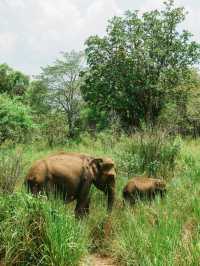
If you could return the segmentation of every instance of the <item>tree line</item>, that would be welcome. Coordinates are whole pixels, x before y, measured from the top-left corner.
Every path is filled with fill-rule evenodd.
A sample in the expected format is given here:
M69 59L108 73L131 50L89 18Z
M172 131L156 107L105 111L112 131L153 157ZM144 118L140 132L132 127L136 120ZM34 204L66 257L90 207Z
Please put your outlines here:
M154 127L158 126L169 130L173 134L178 133L196 136L200 135L200 76L198 68L200 59L200 44L194 41L190 32L180 29L179 25L185 20L186 14L185 9L181 7L175 7L173 0L165 1L163 10L155 10L141 14L137 11L128 11L122 16L116 16L108 20L105 37L91 36L85 41L85 48L84 52L77 51L63 52L54 63L41 68L41 73L32 80L24 74L11 68L6 64L0 64L0 144L8 139L18 142L31 139L39 139L46 135L49 145L67 138L73 138L86 131L94 133L103 130L115 127L126 132L133 132L146 126Z

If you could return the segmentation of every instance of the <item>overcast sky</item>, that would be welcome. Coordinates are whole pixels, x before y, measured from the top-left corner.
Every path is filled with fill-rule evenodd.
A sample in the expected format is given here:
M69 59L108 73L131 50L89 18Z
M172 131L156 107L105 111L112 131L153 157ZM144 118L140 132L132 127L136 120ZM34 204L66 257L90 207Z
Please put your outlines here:
M104 35L108 19L115 15L122 15L128 9L133 10L137 9L143 12L149 10L162 7L162 0L0 0L0 63L6 62L11 66L24 72L30 75L40 73L40 67L51 63L59 56L59 51L69 51L73 49L78 50L83 49L84 42L88 36L95 34ZM200 42L200 0L175 0L175 3L180 6L184 6L189 13L183 27L191 31L194 35L194 39Z

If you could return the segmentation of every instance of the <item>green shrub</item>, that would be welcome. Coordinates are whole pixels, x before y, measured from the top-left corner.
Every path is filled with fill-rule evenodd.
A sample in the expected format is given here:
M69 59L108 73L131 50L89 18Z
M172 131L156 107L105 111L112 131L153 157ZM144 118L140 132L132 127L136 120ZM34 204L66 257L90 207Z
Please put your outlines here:
M15 188L17 183L20 179L22 176L23 170L25 166L23 159L21 150L14 151L10 150L3 150L0 154L0 194L11 193L13 192Z
M70 211L65 209L64 205L57 202L45 201L45 199L40 198L38 199L26 194L13 194L9 196L0 197L0 253L6 265L56 265L60 266L69 265L78 265L81 258L87 251L87 233L86 229L82 223L75 220L74 215Z
M18 99L13 97L12 99L8 96L5 94L1 94L0 97L0 144L4 142L5 140L10 139L16 142L20 142L24 140L25 137L35 125L33 123L30 108L22 104Z
M181 229L179 221L175 221L172 216L168 217L168 223L166 223L166 217L164 216L162 211L155 208L151 208L142 204L140 204L139 208L134 212L134 214L132 210L126 210L121 218L117 218L119 223L116 229L118 233L115 236L116 238L113 244L115 246L116 254L115 254L119 259L123 265L172 265L174 248L177 246L179 240L180 230Z
M131 137L119 136L117 140L108 131L92 138L86 134L77 141L72 140L64 146L51 149L38 142L23 148L23 163L31 165L32 161L46 156L61 149L71 151L83 152L99 156L109 156L114 159L117 165L116 199L112 214L108 215L106 210L107 202L104 194L92 185L91 194L90 215L81 222L75 221L73 213L75 202L65 207L63 203L54 199L46 201L42 196L38 199L26 194L16 194L0 196L0 260L4 259L5 265L77 265L88 252L111 256L122 265L172 265L176 266L183 265L198 265L200 246L199 222L200 216L200 204L198 198L200 194L199 178L200 172L200 166L199 162L200 154L199 141L181 140L160 132L138 133ZM159 176L163 173L164 177L174 174L174 178L168 179L166 197L162 200L158 197L153 202L137 203L133 208L123 207L121 195L123 186L126 182L126 176L146 172ZM10 145L8 151L4 148L2 153L10 158L3 168L9 167L15 159L16 152L11 152ZM19 176L20 178L26 167L22 165ZM156 160L160 163L153 169L152 164Z
M181 145L180 138L175 138L171 136L167 135L167 133L155 130L150 132L138 133L134 135L130 138L124 138L121 143L119 143L116 156L118 167L122 173L126 173L128 176L132 175L141 174L145 173L150 176L158 176L165 177L174 173L176 163L176 159L180 151Z
M170 185L166 198L162 200L158 198L151 204L138 203L134 208L125 208L122 210L115 210L114 216L112 222L114 235L111 240L109 245L110 249L110 254L120 262L120 265L139 265L143 266L150 265L172 265L176 266L183 265L198 265L198 259L200 248L200 244L199 239L200 235L199 230L199 226L200 206L197 197L200 191L200 187L194 188L194 184L191 186L191 181L182 177L181 181Z

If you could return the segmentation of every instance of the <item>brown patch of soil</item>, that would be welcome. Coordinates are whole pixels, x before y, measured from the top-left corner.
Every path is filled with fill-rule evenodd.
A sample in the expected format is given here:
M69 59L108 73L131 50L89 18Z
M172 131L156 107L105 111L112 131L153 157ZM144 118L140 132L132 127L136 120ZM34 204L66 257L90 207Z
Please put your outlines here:
M189 219L183 226L182 235L182 239L185 243L190 242L193 237L195 234L197 230L198 224L198 222L194 219Z
M82 266L117 266L117 264L115 264L112 258L108 257L102 257L97 254L92 254L90 255L89 255L81 265Z

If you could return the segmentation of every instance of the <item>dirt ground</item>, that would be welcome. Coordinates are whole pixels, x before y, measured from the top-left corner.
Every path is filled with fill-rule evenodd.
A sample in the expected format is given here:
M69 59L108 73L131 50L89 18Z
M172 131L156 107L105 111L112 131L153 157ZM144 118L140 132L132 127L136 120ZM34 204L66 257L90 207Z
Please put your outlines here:
M85 260L81 266L117 266L113 261L111 258L107 257L102 257L96 254L91 254L93 255L89 255Z

